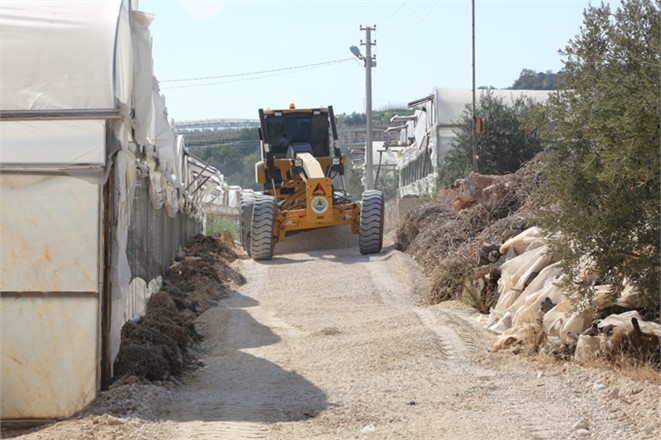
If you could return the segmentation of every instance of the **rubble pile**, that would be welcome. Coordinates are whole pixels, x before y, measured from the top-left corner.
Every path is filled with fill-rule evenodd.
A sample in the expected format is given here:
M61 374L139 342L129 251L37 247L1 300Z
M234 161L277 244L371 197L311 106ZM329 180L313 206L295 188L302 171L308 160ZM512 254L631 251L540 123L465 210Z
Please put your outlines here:
M599 357L610 359L625 354L660 366L661 324L643 321L635 308L639 306L637 293L633 287L600 285L597 274L591 273L586 265L585 277L590 277L591 290L587 293L567 291L566 275L549 253L542 232L531 225L534 208L530 195L538 178L533 161L514 174L499 176L472 174L440 193L436 199L411 211L396 233L396 246L411 255L431 277L430 304L453 299L462 300L489 316L487 327L499 336L493 348L520 350L524 347L533 352L540 351L561 357L576 357L580 362ZM623 291L615 298L614 291Z
M189 348L191 344L200 340L200 336L196 330L194 319L226 295L226 289L231 283L242 284L246 281L241 275L230 268L229 264L237 258L232 239L226 235L196 236L182 252L178 254L164 278L161 291L151 296L147 302L144 316L125 324L122 329L120 349L114 365L115 380L128 375L155 381L164 380L181 374L185 368L196 364L196 358Z

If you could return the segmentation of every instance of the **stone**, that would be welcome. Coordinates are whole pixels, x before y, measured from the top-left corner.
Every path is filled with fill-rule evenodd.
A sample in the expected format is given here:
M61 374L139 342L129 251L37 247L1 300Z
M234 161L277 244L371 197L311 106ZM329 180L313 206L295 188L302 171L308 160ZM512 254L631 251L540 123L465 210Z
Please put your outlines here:
M580 418L574 425L572 429L575 431L582 430L588 430L589 428L589 423L587 419L585 418Z

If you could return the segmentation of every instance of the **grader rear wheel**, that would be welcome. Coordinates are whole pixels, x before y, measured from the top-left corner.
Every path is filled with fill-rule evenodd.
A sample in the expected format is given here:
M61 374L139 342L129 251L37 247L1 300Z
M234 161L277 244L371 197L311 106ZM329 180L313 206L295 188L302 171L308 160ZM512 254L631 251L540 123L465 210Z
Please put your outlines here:
M362 254L371 254L380 252L382 248L383 240L384 210L385 203L383 193L377 190L368 190L363 193L361 210L360 215L359 238L359 249Z
M272 258L274 249L274 239L273 232L274 224L277 212L277 202L275 197L266 195L258 195L254 201L251 230L250 235L250 254L254 260L268 260Z

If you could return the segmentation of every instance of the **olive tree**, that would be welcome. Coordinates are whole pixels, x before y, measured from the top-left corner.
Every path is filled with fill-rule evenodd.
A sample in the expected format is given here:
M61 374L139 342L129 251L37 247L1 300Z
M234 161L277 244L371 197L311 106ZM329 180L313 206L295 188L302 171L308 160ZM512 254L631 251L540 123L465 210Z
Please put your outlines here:
M539 189L541 208L539 219L543 228L555 234L550 246L570 273L576 274L580 262L589 261L602 282L612 284L616 293L626 280L637 287L646 303L646 311L653 316L659 307L660 186L659 139L661 66L660 47L660 5L658 0L624 0L614 13L608 5L589 7L584 11L584 20L580 32L561 53L564 57L563 82L566 88L553 94L547 104L544 121L537 126L546 148L543 173L544 183Z
M488 90L484 90L476 108L476 113L486 120L486 131L478 136L478 169L481 174L504 174L516 171L521 165L534 157L541 149L541 142L535 130L528 129L523 125L526 119L536 105L531 99L524 97L517 98L512 105L506 105L502 99L494 95ZM443 161L440 174L441 184L447 186L455 180L466 176L472 169L473 121L471 108L467 106L464 111L461 118L449 151Z

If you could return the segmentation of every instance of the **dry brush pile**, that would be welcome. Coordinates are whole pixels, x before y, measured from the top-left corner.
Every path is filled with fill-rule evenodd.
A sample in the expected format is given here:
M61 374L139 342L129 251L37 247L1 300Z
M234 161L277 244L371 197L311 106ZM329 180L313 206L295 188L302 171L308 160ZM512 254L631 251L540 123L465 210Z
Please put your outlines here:
M487 312L496 299L496 284L500 275L499 267L504 260L498 250L505 241L528 228L531 216L530 195L537 176L532 162L515 173L502 176L488 176L473 174L457 182L439 194L436 200L410 211L396 233L396 246L409 254L419 263L432 279L430 303L453 299L463 299L483 312Z

